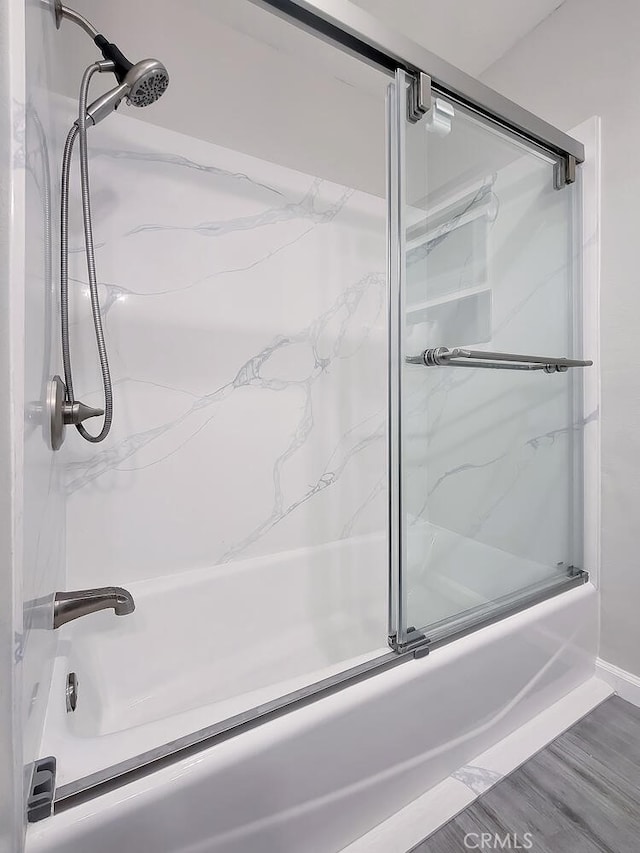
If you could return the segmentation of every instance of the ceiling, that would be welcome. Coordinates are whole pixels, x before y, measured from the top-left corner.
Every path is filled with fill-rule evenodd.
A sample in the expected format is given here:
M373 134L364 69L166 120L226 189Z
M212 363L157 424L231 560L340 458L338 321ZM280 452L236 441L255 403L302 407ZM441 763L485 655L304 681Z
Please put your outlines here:
M374 15L389 26L420 43L432 52L473 76L478 76L556 9L566 0L351 0L358 6Z

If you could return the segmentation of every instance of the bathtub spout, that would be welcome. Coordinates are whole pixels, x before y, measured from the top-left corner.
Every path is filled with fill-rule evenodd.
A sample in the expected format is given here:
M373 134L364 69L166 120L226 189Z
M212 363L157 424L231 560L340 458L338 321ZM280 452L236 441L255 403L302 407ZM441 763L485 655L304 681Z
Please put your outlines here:
M132 595L122 587L105 587L77 591L57 592L54 597L53 618L53 628L56 629L67 622L100 610L112 608L117 616L131 614L135 610L135 605Z

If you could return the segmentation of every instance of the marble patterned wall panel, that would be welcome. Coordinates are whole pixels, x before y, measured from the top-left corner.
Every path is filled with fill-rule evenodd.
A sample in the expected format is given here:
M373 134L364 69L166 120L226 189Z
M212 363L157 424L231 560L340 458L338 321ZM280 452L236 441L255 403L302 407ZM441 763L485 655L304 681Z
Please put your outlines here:
M67 439L67 471L69 568L75 583L85 586L128 581L333 541L342 537L384 531L386 523L385 460L386 384L384 201L361 192L141 122L119 114L91 131L91 179L97 263L114 386L115 410L112 432L104 443L90 446L72 432ZM72 341L76 394L88 404L101 405L100 381L90 319L80 225L77 214L72 221ZM78 191L73 189L72 209L78 209Z
M20 144L15 164L24 177L25 202L24 215L25 246L23 343L24 349L24 376L13 376L16 383L23 383L24 402L23 435L23 456L19 463L19 480L23 488L22 543L22 588L24 620L22 635L17 643L16 656L22 660L22 712L25 767L38 758L57 638L50 625L52 597L55 591L65 588L65 497L63 487L64 454L52 452L43 416L48 381L59 369L59 338L56 295L57 243L59 196L57 176L62 147L59 124L71 116L52 93L55 66L56 28L52 9L31 0L25 6L26 87L24 104L16 105L16 115L21 116L15 128Z

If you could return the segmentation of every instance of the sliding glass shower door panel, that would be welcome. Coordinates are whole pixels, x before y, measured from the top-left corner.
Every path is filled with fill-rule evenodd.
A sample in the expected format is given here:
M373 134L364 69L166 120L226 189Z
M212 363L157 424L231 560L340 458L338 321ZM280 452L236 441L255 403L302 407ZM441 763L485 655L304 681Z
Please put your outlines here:
M577 202L579 183L554 188L557 165L552 157L499 130L458 105L433 98L430 112L417 123L408 122L406 105L407 77L400 71L390 94L390 217L392 242L391 255L392 291L391 329L398 374L391 387L391 464L398 463L396 504L392 509L392 560L396 562L392 617L392 640L400 647L446 625L486 613L574 573L581 564L581 461L580 390L585 368L578 325Z

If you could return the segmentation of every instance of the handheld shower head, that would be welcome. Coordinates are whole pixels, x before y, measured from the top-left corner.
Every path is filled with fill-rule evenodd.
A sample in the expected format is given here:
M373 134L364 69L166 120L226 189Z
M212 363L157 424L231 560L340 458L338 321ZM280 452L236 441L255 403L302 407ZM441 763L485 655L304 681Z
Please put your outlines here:
M170 81L166 67L156 59L145 59L133 65L114 43L110 43L103 35L97 35L93 40L101 51L104 59L113 63L113 70L119 84L127 87L126 95L129 103L139 107L147 106L156 101L165 91Z
M125 85L131 86L127 96L129 103L137 107L144 107L150 105L160 98L167 88L169 83L169 75L164 65L156 59L146 59L134 65L127 73L124 80Z
M131 63L118 47L98 31L89 21L76 11L63 5L62 0L53 0L56 26L59 29L63 20L67 19L79 25L93 40L102 53L104 59L113 63L112 69L119 84L127 83L130 88L128 94L130 103L136 106L146 106L158 99L168 86L169 78L165 66L157 60L149 59L135 64ZM133 70L133 77L129 76Z
M147 106L155 102L165 91L169 82L169 77L166 67L156 59L145 59L133 65L116 45L111 42L81 15L74 10L63 5L62 0L54 0L56 26L59 28L63 19L68 19L79 25L92 39L101 52L105 61L98 70L114 72L119 85L94 101L87 109L86 121L95 125L118 107L125 96L129 103L137 107Z
M165 91L169 82L168 72L162 63L154 59L146 59L131 66L124 75L122 81L118 86L98 98L87 107L87 120L94 125L116 110L123 99L127 98L127 102L137 107L145 107L155 102Z

